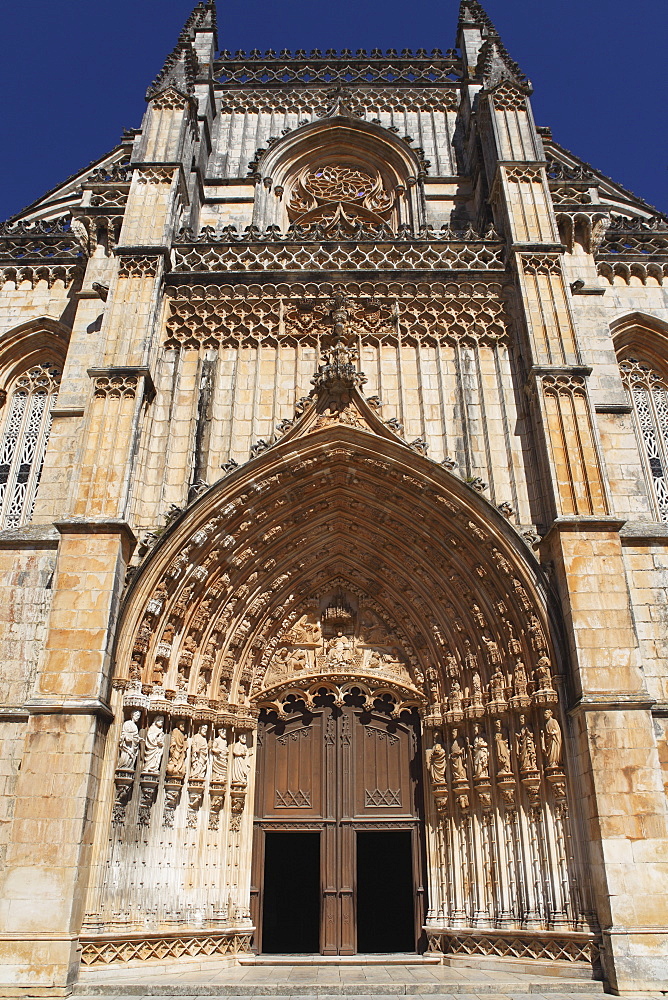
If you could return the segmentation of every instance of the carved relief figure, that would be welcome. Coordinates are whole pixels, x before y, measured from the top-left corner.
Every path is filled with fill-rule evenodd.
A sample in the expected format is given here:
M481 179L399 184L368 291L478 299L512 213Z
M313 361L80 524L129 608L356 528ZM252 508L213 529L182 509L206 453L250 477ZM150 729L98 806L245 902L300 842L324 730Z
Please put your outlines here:
M203 779L206 775L206 771L208 759L208 726L203 723L191 741L190 778L197 779Z
M288 659L288 666L291 671L296 672L307 670L309 665L306 652L302 649L295 649L290 655Z
M124 721L119 742L119 749L117 767L121 769L134 770L136 763L140 744L139 725L142 713L138 710L133 710L129 719Z
M271 664L272 670L280 676L282 676L288 672L288 664L290 657L290 651L285 647L281 647L274 655Z
M429 665L426 667L425 674L426 682L429 694L429 699L432 704L438 701L439 697L439 680L437 671L433 665Z
M232 784L240 787L246 787L248 778L248 750L245 733L241 732L233 746L232 751L233 758L232 769Z
M454 780L467 780L467 776L465 764L466 750L464 745L460 744L458 737L458 728L452 728L452 741L449 754Z
M472 701L475 706L482 705L483 700L482 697L482 689L480 676L476 670L472 677Z
M473 730L474 734L474 738L471 747L473 758L474 779L480 779L489 778L489 747L482 733L480 726L475 725Z
M547 763L548 767L555 768L559 767L561 762L562 746L562 732L558 720L554 718L552 710L546 709L544 713L545 723L545 727L542 737L542 742L543 750L547 759Z
M227 737L225 729L221 727L218 730L212 745L212 780L219 782L225 782L227 778L228 768L228 746Z
M352 657L352 641L340 631L327 642L327 666L344 666L348 664Z
M145 753L143 765L143 771L153 773L159 772L162 760L165 739L164 726L164 718L161 714L156 717L146 733L145 742Z
M525 716L523 714L519 716L519 731L516 735L517 751L520 763L520 767L522 771L535 771L537 768L537 760L534 736L531 730L527 725Z
M441 741L437 740L431 749L427 751L427 765L430 775L432 783L439 784L446 782L446 773L447 756Z
M495 722L495 730L494 737L498 767L498 773L503 774L511 772L511 764L510 751L508 743L504 736L502 728L501 722L498 718Z
M185 732L185 721L179 720L171 731L168 755L167 774L176 777L183 776L185 772L185 767L188 741Z

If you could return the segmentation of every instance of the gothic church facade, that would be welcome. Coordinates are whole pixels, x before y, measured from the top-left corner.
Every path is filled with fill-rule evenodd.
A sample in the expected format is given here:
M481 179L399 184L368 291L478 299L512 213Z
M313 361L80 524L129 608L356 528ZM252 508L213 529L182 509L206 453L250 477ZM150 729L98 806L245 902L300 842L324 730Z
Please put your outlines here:
M147 97L146 115L115 149L0 227L0 776L0 981L5 990L64 994L85 968L286 951L346 955L375 951L425 952L449 962L507 958L604 978L612 991L668 990L668 663L668 219L566 150L532 120L529 85L476 0L462 0L455 50L217 53L214 0L198 4Z

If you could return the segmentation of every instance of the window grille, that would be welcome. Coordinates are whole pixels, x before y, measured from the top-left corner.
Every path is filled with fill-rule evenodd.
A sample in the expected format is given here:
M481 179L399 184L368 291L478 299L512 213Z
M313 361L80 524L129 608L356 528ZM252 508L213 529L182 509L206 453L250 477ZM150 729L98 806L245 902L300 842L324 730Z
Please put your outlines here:
M643 446L641 451L645 464L646 475L653 488L653 500L660 520L668 522L668 381L647 365L633 358L627 358L620 363L622 378L629 392L633 408L637 432Z
M0 442L0 528L15 528L30 522L33 511L51 425L51 411L56 400L61 372L47 363L32 368L17 379L9 395L5 425Z

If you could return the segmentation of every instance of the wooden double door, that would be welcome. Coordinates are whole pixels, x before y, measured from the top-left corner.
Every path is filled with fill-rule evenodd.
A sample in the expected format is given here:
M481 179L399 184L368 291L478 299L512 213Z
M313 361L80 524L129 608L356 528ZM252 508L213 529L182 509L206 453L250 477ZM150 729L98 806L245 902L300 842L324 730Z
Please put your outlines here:
M397 720L354 704L340 708L325 703L320 708L280 721L272 714L262 715L259 724L252 900L256 950L271 953L320 953L328 955L379 952L412 952L420 949L425 908L419 723L417 718Z

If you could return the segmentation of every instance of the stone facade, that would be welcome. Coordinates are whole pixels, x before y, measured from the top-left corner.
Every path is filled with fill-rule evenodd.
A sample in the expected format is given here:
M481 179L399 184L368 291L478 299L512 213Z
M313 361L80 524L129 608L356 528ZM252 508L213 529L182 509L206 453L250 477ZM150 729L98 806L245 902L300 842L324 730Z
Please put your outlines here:
M419 719L426 887L422 944L442 956L509 956L587 966L618 992L668 989L668 616L668 219L562 148L532 121L529 85L476 0L462 0L456 46L446 52L217 53L215 11L209 0L196 7L148 95L145 119L108 155L0 227L0 782L0 978L4 993L67 993L81 965L249 952L258 924L252 908L253 806L262 726L332 709ZM287 815L308 805L306 791L288 786L276 792ZM399 792L367 788L369 809L398 806Z

